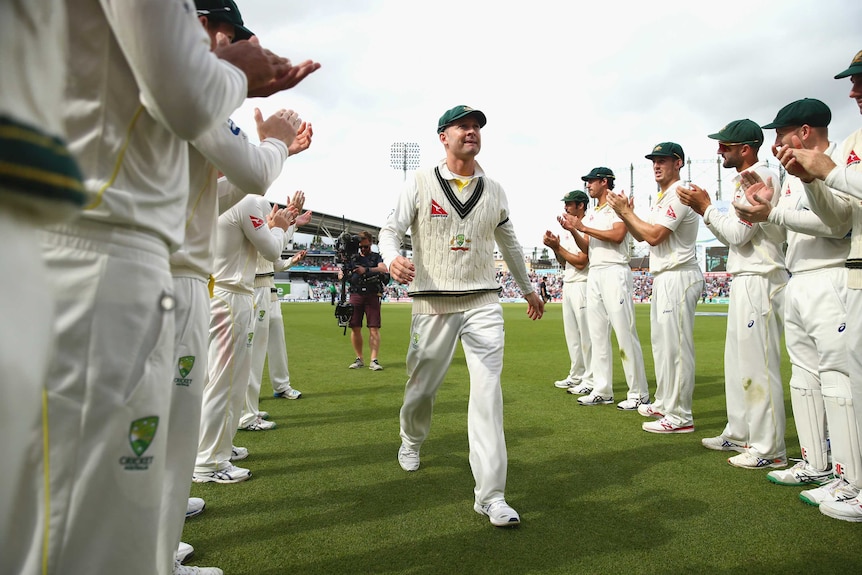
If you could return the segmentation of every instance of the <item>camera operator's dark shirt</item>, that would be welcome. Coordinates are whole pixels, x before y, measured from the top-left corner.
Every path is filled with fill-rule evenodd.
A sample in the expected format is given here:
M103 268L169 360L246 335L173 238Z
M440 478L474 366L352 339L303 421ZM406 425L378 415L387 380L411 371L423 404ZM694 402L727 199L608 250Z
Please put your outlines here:
M351 272L349 277L350 289L351 293L379 293L388 281L385 274L378 272L369 272L368 270L376 267L384 261L379 253L370 251L367 255L358 254L353 259ZM358 266L364 267L367 273L360 275L355 271Z

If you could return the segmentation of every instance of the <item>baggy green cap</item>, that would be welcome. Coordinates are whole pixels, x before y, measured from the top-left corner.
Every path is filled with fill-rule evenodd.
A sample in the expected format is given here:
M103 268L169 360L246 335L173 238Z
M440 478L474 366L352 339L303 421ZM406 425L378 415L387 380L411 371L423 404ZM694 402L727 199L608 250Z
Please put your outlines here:
M862 51L859 51L854 57L847 69L833 77L836 79L839 79L858 74L862 74Z
M475 115L479 122L480 128L486 124L486 117L483 112L465 105L459 105L448 110L439 118L437 130L438 133L442 132L444 129L457 120L469 115Z
M723 143L732 144L762 144L764 140L762 129L756 123L749 119L740 119L729 123L716 133L708 135L709 138L717 140Z
M685 157L683 149L679 144L672 142L662 142L655 146L650 154L646 155L645 158L651 160L656 157L674 157L684 161Z
M568 193L561 199L565 202L571 202L582 203L589 204L589 196L584 192L580 190L576 190Z
M581 177L582 181L587 181L595 179L616 179L613 171L608 168L604 167L596 167L591 170L589 174Z
M790 103L779 110L773 122L762 126L765 129L772 129L796 126L808 125L812 127L824 127L828 126L831 120L831 111L825 103L819 100L811 98L805 98Z

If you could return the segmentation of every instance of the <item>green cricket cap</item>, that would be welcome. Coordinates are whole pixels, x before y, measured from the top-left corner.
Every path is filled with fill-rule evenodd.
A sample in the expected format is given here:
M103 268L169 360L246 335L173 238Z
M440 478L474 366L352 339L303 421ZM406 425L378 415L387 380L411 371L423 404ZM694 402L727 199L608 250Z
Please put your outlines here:
M762 144L764 139L762 130L758 124L749 119L740 119L729 123L716 133L708 135L709 138L728 144Z
M685 157L683 149L679 144L672 142L663 142L658 144L652 149L651 153L645 156L646 159L651 160L657 157L674 157L684 161Z
M480 128L486 124L486 117L484 113L479 110L463 105L459 105L448 110L439 118L437 130L438 133L442 132L447 127L454 122L468 115L475 115L479 122Z
M199 16L205 16L211 20L232 24L235 30L233 41L247 40L254 35L249 29L245 27L241 14L236 4L233 0L195 0L196 9Z
M770 123L762 126L765 129L772 129L796 126L808 125L812 127L824 127L828 126L831 120L831 111L827 105L819 100L811 98L805 98L790 103L779 110L774 120Z
M862 51L859 51L854 57L847 69L833 77L836 79L839 79L858 74L862 74Z
M567 202L572 202L588 204L589 202L589 196L584 192L580 190L576 190L568 193L562 198L562 201Z
M596 167L591 170L589 174L581 177L582 181L587 181L597 179L615 179L615 176L612 170L606 167Z

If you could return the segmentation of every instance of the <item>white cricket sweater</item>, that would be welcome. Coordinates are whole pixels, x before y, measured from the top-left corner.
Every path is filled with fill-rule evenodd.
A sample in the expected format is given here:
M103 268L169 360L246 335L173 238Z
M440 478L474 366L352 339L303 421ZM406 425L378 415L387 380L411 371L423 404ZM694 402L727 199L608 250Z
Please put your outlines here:
M401 241L409 227L413 244L413 260L417 276L407 289L414 299L413 314L435 314L459 312L500 301L493 256L495 241L519 287L525 295L535 291L529 281L522 251L510 219L506 194L498 183L486 177L478 163L470 183L459 193L453 181L457 178L448 169L444 159L437 167L417 171L414 180L399 197L396 205L380 232L379 247L385 263L388 267L400 253Z

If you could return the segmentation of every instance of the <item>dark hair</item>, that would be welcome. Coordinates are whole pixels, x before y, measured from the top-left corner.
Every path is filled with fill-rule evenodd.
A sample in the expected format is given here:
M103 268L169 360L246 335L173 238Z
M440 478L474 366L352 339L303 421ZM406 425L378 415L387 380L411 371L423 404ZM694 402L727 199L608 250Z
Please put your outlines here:
M369 242L373 244L374 243L372 234L370 232L366 231L362 231L358 234L361 242L363 240L368 240Z

